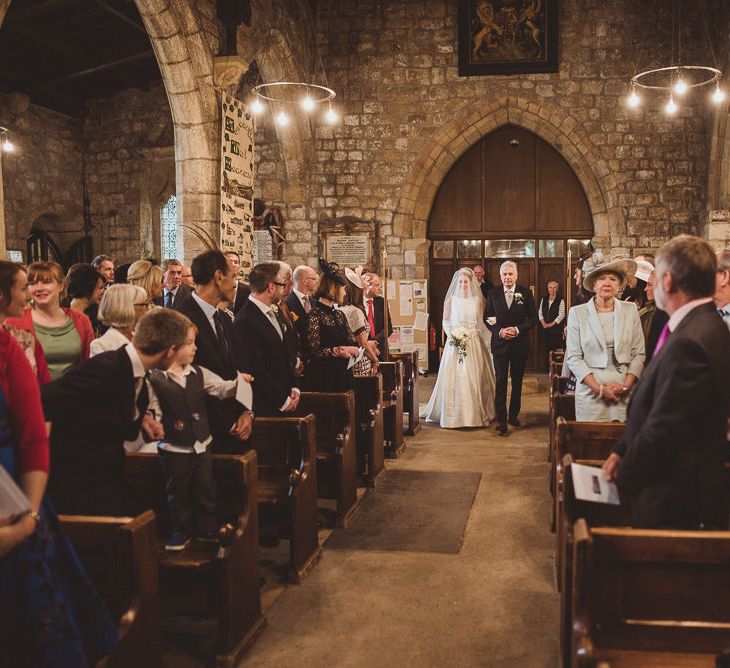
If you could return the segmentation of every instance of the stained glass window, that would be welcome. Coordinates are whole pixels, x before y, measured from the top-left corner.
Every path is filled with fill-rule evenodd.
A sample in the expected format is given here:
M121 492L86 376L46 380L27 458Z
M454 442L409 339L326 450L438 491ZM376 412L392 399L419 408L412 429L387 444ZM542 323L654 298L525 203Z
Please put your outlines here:
M177 230L176 207L176 199L175 195L171 195L165 204L161 208L160 222L161 234L161 258L177 258Z

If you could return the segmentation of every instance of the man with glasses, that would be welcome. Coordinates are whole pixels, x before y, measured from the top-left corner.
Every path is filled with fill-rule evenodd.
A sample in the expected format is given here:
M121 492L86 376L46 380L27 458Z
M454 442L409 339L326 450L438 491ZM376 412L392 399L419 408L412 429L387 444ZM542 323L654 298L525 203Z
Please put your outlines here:
M714 299L719 314L726 324L730 329L730 250L725 250L717 253L718 270L716 277L716 289Z

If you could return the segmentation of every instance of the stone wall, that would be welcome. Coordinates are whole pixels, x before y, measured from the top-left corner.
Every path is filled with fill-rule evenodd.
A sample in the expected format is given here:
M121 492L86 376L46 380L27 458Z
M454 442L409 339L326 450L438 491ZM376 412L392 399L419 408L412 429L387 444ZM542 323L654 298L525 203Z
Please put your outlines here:
M77 120L32 104L22 95L4 96L0 102L1 124L12 129L10 137L15 146L15 151L2 154L2 170L7 248L11 250L22 250L25 258L26 239L34 223L41 229L52 230L54 238L63 251L83 233L82 203L83 199L84 159L81 122Z
M659 98L640 111L628 112L623 103L630 77L638 70L666 61L669 39L661 27L671 28L667 20L657 30L649 4L633 0L566 0L561 3L560 70L554 74L483 77L458 77L456 3L445 0L322 0L317 18L318 42L329 82L344 102L342 124L334 129L314 124L314 143L308 155L306 215L311 225L288 227L286 257L293 262L308 261L316 248L316 222L346 215L378 220L396 275L424 275L428 265L427 220L432 200L447 171L464 151L489 131L507 122L522 124L558 148L575 170L591 203L597 242L619 252L655 247L672 234L700 229L705 205L708 150L706 138L707 108L701 94L688 99L674 119L664 116ZM702 35L686 35L686 54L696 50L699 60L710 61ZM274 191L273 179L284 175L264 158L258 163L269 172L258 176ZM415 250L415 265L405 266L405 249ZM261 155L272 155L264 140L257 145Z
M118 263L130 262L145 256L160 257L159 210L170 194L175 194L175 177L173 123L164 87L160 83L148 92L132 89L92 102L82 130L86 147L86 176L91 219L95 229L95 252L107 254L115 258Z

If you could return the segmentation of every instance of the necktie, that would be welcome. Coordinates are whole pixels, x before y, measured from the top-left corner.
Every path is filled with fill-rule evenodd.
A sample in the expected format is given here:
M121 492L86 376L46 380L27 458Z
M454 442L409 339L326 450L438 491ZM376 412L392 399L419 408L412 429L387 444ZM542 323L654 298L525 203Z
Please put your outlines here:
M167 291L165 296L164 307L167 308L172 308L173 304L174 295L171 291Z
M368 299L368 310L367 314L370 331L369 339L376 339L376 330L374 320L373 299Z
M230 320L226 314L221 310L217 310L213 317L216 333L221 349L222 354L227 361L230 361L231 345L226 328L226 324L230 324ZM227 318L228 323L225 322Z
M284 325L284 329L288 329L293 327L293 323L291 319L290 312L287 306L284 302L279 303L280 309L281 321Z
M273 325L282 340L283 338L282 329L278 321L277 316L273 309L268 310L268 315Z
M718 308L717 311L721 318L725 319L726 318L730 317L730 312L726 311L722 308Z
M304 297L303 299L302 297L302 305L304 309L305 313L309 313L311 309L311 304L308 298Z
M507 308L510 309L513 302L513 293L510 289L505 292L505 299L507 304Z
M136 421L145 414L149 404L149 396L146 379L150 373L146 373L145 376L140 379L136 379L136 382L140 384L136 386L137 396L135 402L135 413L133 416L134 421Z
M659 351L663 346L669 337L671 333L669 329L669 323L667 322L661 331L654 350L653 356L656 357Z

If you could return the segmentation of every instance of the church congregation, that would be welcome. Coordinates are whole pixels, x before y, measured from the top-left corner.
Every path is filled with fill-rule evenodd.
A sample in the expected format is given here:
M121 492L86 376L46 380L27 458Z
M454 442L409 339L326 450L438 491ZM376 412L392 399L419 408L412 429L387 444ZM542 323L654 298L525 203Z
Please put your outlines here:
M261 0L5 0L0 13L0 668L317 666L512 666L586 668L730 666L730 281L729 3L719 0Z

